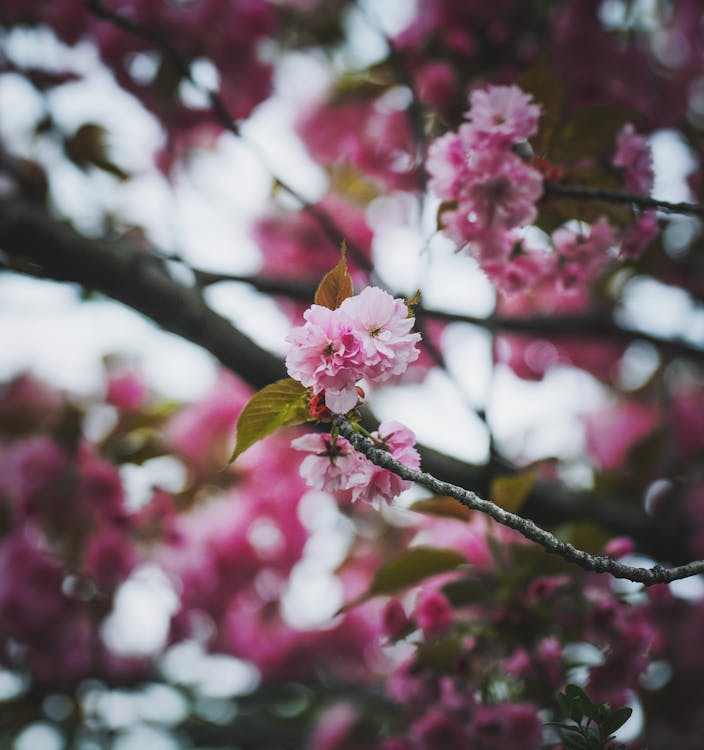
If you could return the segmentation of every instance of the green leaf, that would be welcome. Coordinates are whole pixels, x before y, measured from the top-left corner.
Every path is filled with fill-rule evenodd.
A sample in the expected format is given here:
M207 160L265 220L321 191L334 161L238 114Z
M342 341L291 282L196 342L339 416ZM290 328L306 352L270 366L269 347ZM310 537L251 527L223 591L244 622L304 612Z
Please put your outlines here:
M385 63L380 63L364 70L348 72L342 75L335 83L329 95L330 106L338 107L361 102L370 102L377 98L397 82L392 69Z
M380 195L379 187L361 171L346 164L336 164L327 167L330 184L330 191L336 194L341 194L357 205L365 206Z
M527 497L534 485L536 480L536 476L534 472L529 472L521 474L509 476L498 477L493 480L491 484L490 495L493 502L505 510L514 513L518 511Z
M557 697L558 707L559 705L560 710L565 716L569 715L569 705L567 700L565 694L559 693Z
M593 106L580 109L568 120L560 128L555 134L550 147L549 156L556 161L577 161L587 158L592 158L603 153L613 150L617 133L624 124L637 118L638 114L630 110L607 106Z
M598 555L602 553L605 546L613 535L608 532L603 528L591 522L586 521L584 522L574 523L561 526L555 532L559 539L568 542L574 546L585 551L589 554Z
M549 553L538 545L515 544L510 546L511 568L519 578L530 580L536 577L559 575L575 571L574 565L558 555Z
M384 565L377 571L366 596L373 596L383 594L392 594L440 573L451 571L462 565L467 564L466 558L459 553L451 550L422 546L412 548L399 557Z
M472 517L473 512L454 498L447 496L437 496L418 500L410 506L410 510L424 514L467 521Z
M613 712L609 718L604 722L602 728L606 734L610 735L622 727L628 720L632 714L632 709L629 707L624 707Z
M237 440L235 449L230 459L230 463L251 446L283 426L303 423L311 419L308 413L308 394L302 384L295 380L287 378L268 385L253 396L244 408L237 422Z
M587 742L582 735L575 732L566 733L566 729L562 738L569 750L586 750L588 747Z
M586 716L592 720L597 721L599 716L599 708L579 686L572 684L568 684L565 689L565 693L570 706L570 718L578 722L581 720L582 716Z
M563 107L563 89L557 76L543 58L534 66L517 80L518 86L527 93L532 94L534 99L541 107L541 115L538 133L530 140L536 154L546 153L556 126L562 115Z
M470 578L462 578L451 582L442 587L442 592L454 608L465 607L476 603L486 594L486 587L478 580Z
M451 669L456 662L462 651L462 643L460 638L456 635L450 635L422 645L419 649L416 658L416 665L420 668L429 668L440 671L445 671Z
M572 700L579 699L586 695L582 689L577 685L571 683L565 686L564 694L568 700Z
M346 298L353 296L354 292L351 278L349 275L346 260L346 243L343 241L341 248L341 256L337 265L323 277L316 292L314 302L319 305L326 307L333 310L338 308Z

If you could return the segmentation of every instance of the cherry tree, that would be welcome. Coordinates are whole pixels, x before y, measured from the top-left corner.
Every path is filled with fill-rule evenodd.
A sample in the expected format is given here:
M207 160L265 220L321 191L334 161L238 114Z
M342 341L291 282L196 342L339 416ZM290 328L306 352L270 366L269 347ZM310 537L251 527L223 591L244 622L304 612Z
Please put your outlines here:
M413 750L536 750L540 748L699 748L704 740L701 574L704 570L704 336L700 158L704 128L704 15L698 1L419 0L407 3L337 0L66 0L0 3L0 282L26 277L68 284L83 312L107 297L207 352L219 369L212 388L191 403L169 402L137 365L113 352L103 364L103 388L78 395L29 371L12 373L0 390L0 736L7 747L203 747ZM147 159L132 164L116 146L123 121L102 118L91 96L107 89L156 133ZM147 581L163 600L164 633L149 647L129 648L144 626L130 595ZM218 303L235 285L270 315L250 330ZM255 194L246 166L266 185L254 213L233 220L230 186ZM218 267L207 248L231 225L257 257L249 271L235 240ZM161 230L127 195L166 213ZM531 428L516 426L530 401L542 404ZM474 425L478 458L471 459L460 423ZM673 174L674 154L686 155L686 174ZM135 473L150 480L141 494L129 486ZM428 407L435 432L425 427L418 404ZM292 115L276 136L283 101ZM187 214L199 199L208 212Z

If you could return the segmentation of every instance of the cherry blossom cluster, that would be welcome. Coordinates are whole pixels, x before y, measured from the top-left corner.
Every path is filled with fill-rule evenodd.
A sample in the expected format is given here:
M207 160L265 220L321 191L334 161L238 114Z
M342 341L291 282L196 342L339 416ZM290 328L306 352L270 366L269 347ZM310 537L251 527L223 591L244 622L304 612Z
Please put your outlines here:
M315 303L304 313L305 325L294 328L287 340L292 345L285 360L289 375L312 390L309 409L311 416L319 420L329 419L331 412L345 414L355 407L363 393L358 381L378 383L403 374L408 366L418 358L420 334L412 332L414 321L405 302L376 287L367 287L359 295L348 297L335 310ZM391 472L379 468L353 449L347 440L334 434L311 434L295 439L292 444L295 449L311 453L301 463L301 475L310 486L331 492L342 502L354 502L361 499L377 506L383 501L389 502L410 485ZM414 447L415 435L399 422L385 422L370 438L389 451L394 458L413 468L419 468L419 456Z
M129 512L118 468L100 456L95 446L83 439L67 440L63 422L67 412L62 394L24 376L0 389L0 509L4 516L0 554L0 663L28 669L39 684L65 683L92 675L104 675L129 666L110 653L100 639L100 621L118 586L127 578L139 560L134 538L143 521L139 514ZM15 434L6 430L11 414L23 414L22 429Z
M549 243L532 247L517 230L536 221L536 202L542 196L543 178L541 173L515 153L516 147L537 132L540 109L530 96L515 86L492 86L472 91L465 122L457 131L446 134L431 144L426 165L430 176L430 188L442 199L441 218L445 233L459 245L467 247L502 295L513 295L540 287L569 295L580 292L601 273L618 241L615 231L602 216L590 227L584 224L559 228L552 235ZM647 140L628 122L618 134L611 164L622 172L626 189L643 194L649 193L653 183L652 155ZM621 257L636 259L659 231L654 211L645 211L623 234L620 252ZM560 167L545 167L556 171Z
M308 109L297 124L297 131L312 157L320 163L340 167L352 167L386 189L414 191L419 187L414 144L405 113L393 105L393 99L389 101L383 97L371 103L365 101L330 104L324 101Z
M394 298L386 292L376 287L368 287L358 295L346 299L334 310L314 303L304 314L305 325L294 328L287 340L292 345L286 357L286 365L289 375L317 394L325 392L325 404L332 412L344 414L353 409L361 396L356 384L362 379L372 383L379 383L403 374L409 364L418 358L420 334L411 332L414 322L403 300Z
M531 101L532 97L515 86L495 86L474 90L470 95L470 108L466 115L467 121L455 132L449 132L431 144L426 165L430 176L430 186L437 196L453 207L441 214L446 233L460 245L468 244L480 263L506 261L510 255L517 239L515 230L534 221L537 215L535 204L542 194L543 179L541 174L512 151L514 147L536 133L540 110L539 106Z
M645 137L636 133L633 123L626 123L618 134L615 152L612 161L613 166L623 169L626 189L639 194L648 194L652 188L654 180L653 158L650 147Z
M392 472L378 467L354 449L346 439L325 434L308 434L294 440L291 445L296 449L310 452L301 465L301 475L311 487L332 492L342 502L354 502L362 500L378 507L381 501L389 503L404 490L409 488L411 483L402 479ZM381 424L376 432L372 433L372 439L387 449L394 458L412 469L419 469L420 457L415 448L415 435L410 429L395 421L388 421Z

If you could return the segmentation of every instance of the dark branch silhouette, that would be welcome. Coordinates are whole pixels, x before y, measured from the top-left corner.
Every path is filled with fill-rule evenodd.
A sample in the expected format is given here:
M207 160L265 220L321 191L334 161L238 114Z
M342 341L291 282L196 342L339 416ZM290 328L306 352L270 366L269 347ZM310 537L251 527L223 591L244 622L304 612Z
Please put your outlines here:
M167 263L148 248L125 240L92 239L82 236L68 225L50 217L42 208L19 200L0 201L0 247L7 256L6 267L25 273L78 284L88 289L100 292L138 311L166 330L177 334L201 346L253 387L259 389L285 375L283 364L276 356L260 347L207 305L197 288L187 286L170 275ZM617 498L597 498L590 492L576 492L553 482L538 480L526 503L525 512L538 522L549 525L589 519L616 534L625 534L638 541L639 549L662 559L680 560L682 553L682 531L676 519L650 518L641 508L619 502ZM480 493L487 492L493 477L512 474L517 469L500 456L493 456L487 464L475 465L450 457L421 444L419 448L424 465L432 473L458 485L470 486Z
M587 200L595 200L636 205L642 208L653 208L669 213L677 213L704 216L704 205L686 202L670 202L639 194L582 186L565 185L547 182L544 185L544 196L562 196Z

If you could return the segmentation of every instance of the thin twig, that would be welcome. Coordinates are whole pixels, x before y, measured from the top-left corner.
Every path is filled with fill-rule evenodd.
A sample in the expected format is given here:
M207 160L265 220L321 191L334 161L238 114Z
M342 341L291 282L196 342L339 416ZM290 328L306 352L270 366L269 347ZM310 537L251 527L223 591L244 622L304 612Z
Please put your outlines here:
M432 318L449 322L461 322L482 327L493 332L508 332L526 336L541 336L554 340L595 338L626 343L636 340L643 341L668 352L673 356L680 356L696 359L704 359L704 346L700 346L680 337L662 337L646 331L624 327L618 324L611 315L595 314L551 315L524 317L508 317L496 315L482 317L431 309L420 308L419 313Z
M456 322L465 323L483 328L493 333L508 332L526 336L541 336L555 340L593 338L628 343L635 340L645 341L676 356L698 359L704 359L704 347L682 338L658 336L652 333L619 325L610 314L543 315L526 317L510 317L495 315L482 317L425 307L421 304L415 308L417 321L428 318L449 323ZM308 303L312 302L317 284L313 281L269 278L253 275L243 275L205 271L192 266L178 255L161 255L164 259L184 263L194 275L198 286L205 287L216 283L230 281L245 283L262 293L275 294ZM428 350L435 363L444 368L439 359L440 351Z
M528 519L504 510L492 502L484 499L471 491L440 480L425 472L412 470L394 459L389 452L375 447L373 443L358 433L344 417L337 415L333 421L340 434L349 441L356 450L362 453L374 464L390 471L404 479L418 483L440 496L451 496L468 508L484 513L499 523L515 530L531 541L535 542L551 553L556 554L588 571L600 573L608 573L616 577L641 583L648 586L687 578L704 572L704 559L672 568L665 568L659 565L649 568L636 567L623 564L607 556L593 556L557 538Z
M100 0L85 0L85 7L96 16L109 22L120 29L140 38L159 49L177 68L181 76L185 78L191 83L198 86L197 82L193 79L189 65L169 42L151 28L115 12L104 6Z
M411 96L410 104L405 110L410 132L414 140L416 148L416 158L422 160L427 142L427 138L423 116L423 112L415 81L409 69L406 57L403 50L399 49L395 42L383 29L377 18L372 15L369 9L357 1L356 7L372 29L383 39L388 49L388 58L397 81L408 89ZM425 176L421 161L419 180L422 186Z
M634 204L644 208L654 208L669 213L677 213L704 216L704 205L686 202L679 202L675 203L653 198L645 195L583 186L566 185L544 182L544 196L562 196L588 200L598 200L610 202Z
M155 258L149 250L124 238L111 240L84 237L63 222L49 216L44 208L26 201L2 200L0 204L0 244L4 266L9 270L75 284L104 294L146 316L158 325L199 345L255 389L260 389L287 374L278 356L264 350L212 310L195 290L170 273L163 257ZM642 508L620 502L616 493L600 498L591 493L576 491L539 479L525 507L533 518L549 525L590 519L616 535L626 535L638 541L639 547L659 558L680 560L683 553L681 528L672 516L648 517ZM515 469L509 462L498 457L488 463L478 465L452 458L426 446L418 445L424 464L434 476L442 476L458 485L472 486L486 493L493 477L512 473ZM370 413L370 424L376 421Z
M373 265L362 250L346 236L327 212L309 201L297 190L287 182L278 176L259 147L249 139L244 137L236 120L218 92L194 78L190 66L177 49L152 28L128 18L105 7L100 0L85 0L86 8L95 15L121 29L146 41L162 52L176 67L181 76L207 97L213 117L224 129L237 137L251 149L279 188L291 196L301 207L307 213L316 220L323 231L334 245L339 246L345 241L351 256L364 271L371 274L374 270Z

